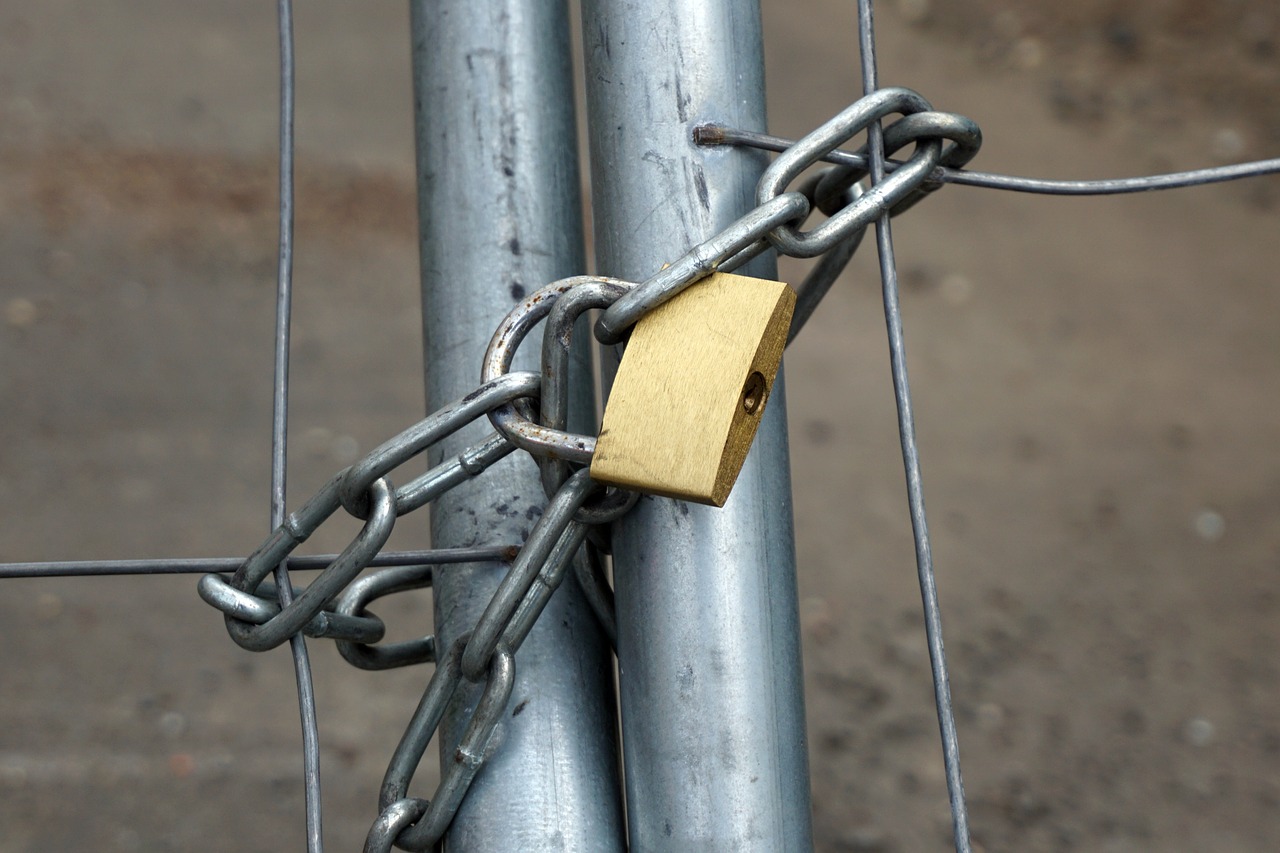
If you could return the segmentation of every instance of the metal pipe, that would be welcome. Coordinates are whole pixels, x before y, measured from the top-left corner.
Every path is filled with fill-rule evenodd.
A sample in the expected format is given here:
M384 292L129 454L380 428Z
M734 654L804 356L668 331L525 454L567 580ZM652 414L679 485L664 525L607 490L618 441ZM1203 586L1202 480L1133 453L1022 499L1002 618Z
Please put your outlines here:
M649 497L616 525L613 534L624 755L630 845L634 851L766 851L810 849L812 845L785 401L781 371L753 448L726 506L720 509ZM759 9L755 0L584 0L584 32L597 260L601 273L641 281L753 207L755 183L766 162L760 153L742 149L698 148L692 129L705 123L764 129L763 61ZM777 270L771 257L761 257L743 269L743 274L772 278Z
M560 2L413 0L411 8L428 411L464 395L476 387L485 350L496 325L517 302L544 284L583 271L583 247L567 8ZM516 679L509 708L494 737L495 751L473 783L445 839L451 851L621 850L624 842L609 649L598 623L575 580L568 577L515 657ZM438 548L524 541L546 502L537 467L526 454L515 454L440 498L432 507L432 539ZM508 566L494 562L460 567L438 576L433 593L438 648L451 648L457 637L473 628ZM450 761L480 693L473 686L448 708L441 727L441 756ZM578 381L577 429L591 422L590 369L580 355L571 368ZM432 464L486 437L487 424L462 430L432 450ZM538 369L539 342L534 340L521 351L516 369Z

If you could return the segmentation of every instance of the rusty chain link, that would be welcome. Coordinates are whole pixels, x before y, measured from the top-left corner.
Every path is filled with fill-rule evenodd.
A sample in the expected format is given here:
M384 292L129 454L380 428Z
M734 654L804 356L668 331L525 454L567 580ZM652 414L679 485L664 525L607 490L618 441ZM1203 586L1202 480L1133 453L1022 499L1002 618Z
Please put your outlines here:
M616 636L612 594L598 554L608 551L607 525L630 509L639 495L593 482L588 474L596 437L567 432L569 354L574 323L587 310L601 310L593 332L603 344L620 344L638 319L708 274L735 269L770 248L798 257L824 256L801 288L792 339L856 249L867 226L886 211L901 212L938 186L930 177L939 165L958 167L975 155L982 137L972 120L934 111L923 96L901 88L880 90L849 107L780 155L759 179L756 208L639 284L598 276L577 276L548 284L522 301L500 322L484 356L479 388L412 426L333 477L309 502L290 515L230 577L207 573L198 584L200 597L223 613L230 637L243 648L263 652L299 633L334 639L343 658L357 667L376 670L434 661L437 667L384 776L377 817L367 837L365 851L429 850L442 838L489 752L514 683L516 653L562 580L572 571L611 642ZM508 549L510 567L476 625L439 658L432 635L381 646L385 624L366 608L381 597L432 585L432 565L396 566L361 575L384 547L397 517L423 507L518 449L537 460L549 502L525 543ZM365 523L350 545L282 610L267 576L340 508ZM865 190L857 185L866 171L845 165L807 176L796 191L786 189L807 170L877 120L896 113L903 115L884 132L891 151L915 143L915 152L889 178ZM431 799L409 797L409 785L451 699L464 684L481 685L481 697ZM496 433L397 488L389 478L400 466L460 429L486 417ZM516 351L525 338L545 319L540 372L510 372ZM807 232L799 229L814 209L825 213L826 221Z

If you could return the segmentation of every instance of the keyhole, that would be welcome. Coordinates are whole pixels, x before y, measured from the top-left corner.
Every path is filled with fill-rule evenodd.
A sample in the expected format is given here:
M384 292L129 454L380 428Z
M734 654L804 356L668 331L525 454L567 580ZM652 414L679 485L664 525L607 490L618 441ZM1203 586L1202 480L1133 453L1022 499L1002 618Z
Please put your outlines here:
M749 375L744 386L742 394L742 408L749 415L753 415L759 412L763 407L767 391L766 382L763 374L757 371Z

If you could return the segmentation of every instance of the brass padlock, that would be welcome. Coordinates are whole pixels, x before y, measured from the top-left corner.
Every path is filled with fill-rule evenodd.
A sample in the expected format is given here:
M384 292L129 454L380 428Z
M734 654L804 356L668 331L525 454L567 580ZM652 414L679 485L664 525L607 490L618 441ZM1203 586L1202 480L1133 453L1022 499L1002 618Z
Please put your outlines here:
M592 479L644 492L723 506L738 476L757 429L778 370L796 300L795 292L785 283L717 273L693 285L643 317L634 326L612 386L590 470Z

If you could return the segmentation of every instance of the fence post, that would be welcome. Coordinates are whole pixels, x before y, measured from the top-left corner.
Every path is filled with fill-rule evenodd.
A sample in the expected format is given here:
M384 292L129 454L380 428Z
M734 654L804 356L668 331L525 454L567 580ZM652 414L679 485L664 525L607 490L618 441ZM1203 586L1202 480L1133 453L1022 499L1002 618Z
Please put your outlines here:
M812 848L785 402L781 372L754 446L727 506L717 509L666 499L646 498L614 528L614 564L618 607L620 683L629 834L632 850L771 851ZM600 272L639 281L751 208L764 155L744 149L700 149L692 144L692 129L702 121L765 130L761 27L757 0L584 0L584 31L597 259ZM761 258L742 272L762 277L775 276L774 260Z
M523 297L544 284L582 271L583 245L567 8L562 2L415 0L411 3L425 350L428 411L469 392L477 384L484 349L499 320ZM498 747L474 782L446 838L450 851L622 850L624 843L609 648L575 581L567 579L516 656L516 683L508 713L494 740ZM432 505L432 542L439 547L522 542L546 502L536 467L526 454L515 454ZM448 649L458 635L473 627L506 568L499 564L451 567L438 573L434 587L437 648ZM441 726L441 760L450 761L478 690L451 706ZM488 424L461 431L435 453L433 461L484 437ZM515 369L537 369L538 345L535 338L523 346ZM590 402L590 364L577 363L578 399Z

